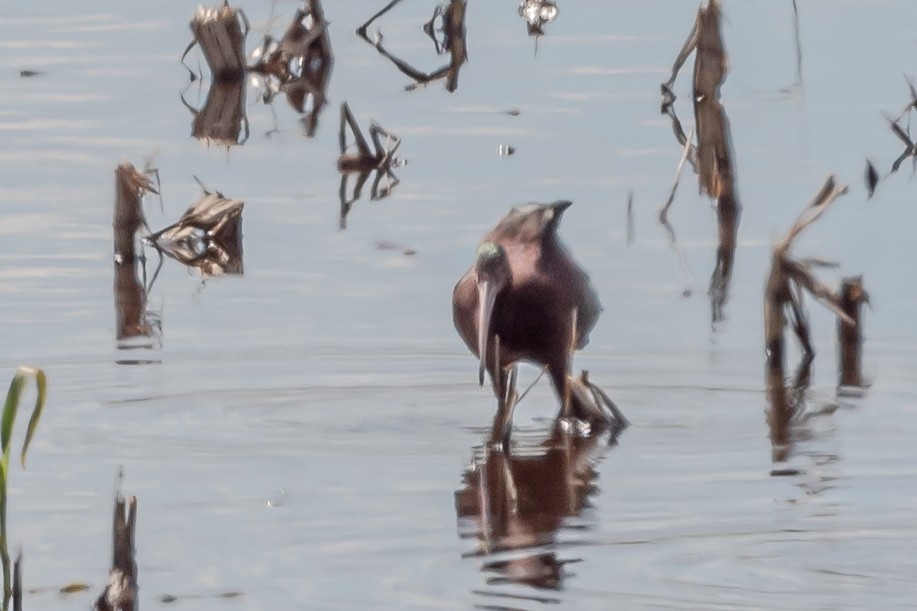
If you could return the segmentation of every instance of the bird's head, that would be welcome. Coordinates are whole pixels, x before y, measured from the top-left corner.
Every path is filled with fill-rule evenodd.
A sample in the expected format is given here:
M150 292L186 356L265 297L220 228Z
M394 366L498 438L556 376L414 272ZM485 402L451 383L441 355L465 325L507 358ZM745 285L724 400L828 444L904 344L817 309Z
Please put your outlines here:
M484 280L488 281L501 288L510 282L510 271L508 259L505 251L502 246L494 242L488 241L480 244L477 250L474 266L478 277L479 284Z
M537 203L525 204L513 207L501 223L503 230L516 239L524 241L542 241L554 238L563 213L573 202L563 200L547 204Z
M490 323L497 296L511 281L511 275L509 263L505 250L498 244L491 242L484 242L478 248L474 265L477 276L478 299L478 354L480 363L479 374L479 381L482 386L488 356L487 351L490 332Z

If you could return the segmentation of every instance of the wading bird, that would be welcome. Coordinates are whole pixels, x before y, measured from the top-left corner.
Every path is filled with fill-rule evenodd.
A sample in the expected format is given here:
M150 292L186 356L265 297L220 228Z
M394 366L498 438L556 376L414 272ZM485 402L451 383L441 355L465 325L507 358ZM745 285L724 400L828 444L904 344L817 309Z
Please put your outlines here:
M499 441L508 449L514 398L515 368L518 361L531 361L547 369L562 406L560 414L594 420L598 416L607 422L599 404L583 399L590 394L576 391L584 385L570 376L572 351L585 346L602 309L587 275L556 236L562 213L572 204L567 200L549 204L528 204L515 207L484 237L477 250L474 265L457 283L453 296L453 315L456 328L468 347L480 359L479 381L483 386L485 370L489 372L498 401L498 411L494 422L491 442Z

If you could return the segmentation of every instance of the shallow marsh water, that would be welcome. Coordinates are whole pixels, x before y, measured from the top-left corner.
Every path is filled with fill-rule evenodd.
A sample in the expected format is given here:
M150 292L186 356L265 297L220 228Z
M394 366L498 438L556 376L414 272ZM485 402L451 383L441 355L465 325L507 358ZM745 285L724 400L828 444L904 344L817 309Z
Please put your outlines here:
M325 5L335 59L325 108L313 139L302 136L295 114L279 97L272 112L248 92L249 142L229 150L190 139L192 117L178 96L200 105L205 94L179 63L195 4L172 0L158 4L18 2L0 12L0 132L0 365L10 374L20 362L43 366L50 377L50 400L28 467L11 474L11 542L24 546L28 608L87 608L90 593L60 599L54 589L77 580L101 589L108 571L110 510L115 472L124 466L126 491L139 496L138 561L143 608L157 608L162 594L207 596L180 604L198 609L493 608L787 608L902 608L913 601L917 535L916 290L911 279L917 218L909 161L867 201L862 175L867 156L885 173L901 149L880 113L898 114L910 95L901 73L914 74L913 3L800 1L803 83L798 89L791 2L725 2L724 36L732 67L721 97L731 123L743 212L726 320L712 331L706 287L715 256L714 214L687 172L670 215L691 270L686 278L656 221L681 151L659 113L659 89L693 22L696 4L688 2L563 3L535 47L513 2L469 2L466 25L469 57L452 95L439 82L405 93L409 80L352 32L384 3L364 0ZM476 385L476 366L451 327L451 288L470 263L476 241L512 203L573 199L560 232L590 273L606 309L578 363L614 397L633 423L595 464L596 487L579 517L564 519L552 542L536 548L566 563L560 589L545 589L499 579L479 555L474 522L456 517L456 495L494 413L490 391ZM839 261L825 279L862 273L874 307L865 318L865 370L874 383L862 397L836 398L833 322L828 312L810 303L817 355L808 403L812 414L838 403L836 412L812 417L788 463L772 464L765 412L761 299L772 245L832 171L851 191L799 241L795 252ZM139 165L154 151L162 182L164 212L155 199L146 210L154 230L171 223L200 194L192 176L244 202L244 276L206 280L167 259L149 297L162 325L161 347L126 351L116 349L111 244L112 171L125 158ZM364 126L371 117L402 138L400 183L386 200L356 202L344 231L338 230L337 120L344 100ZM376 23L389 47L430 71L444 63L421 30L436 4L410 0ZM536 443L555 407L544 381L516 411L521 440ZM251 48L269 20L269 2L242 4L253 24ZM677 85L681 120L691 124L688 66ZM629 190L634 190L635 243L627 245L625 208ZM296 5L278 2L273 33L280 34ZM376 248L379 240L405 244L415 255ZM798 476L771 477L774 468L799 469ZM501 143L516 148L509 158L496 155Z

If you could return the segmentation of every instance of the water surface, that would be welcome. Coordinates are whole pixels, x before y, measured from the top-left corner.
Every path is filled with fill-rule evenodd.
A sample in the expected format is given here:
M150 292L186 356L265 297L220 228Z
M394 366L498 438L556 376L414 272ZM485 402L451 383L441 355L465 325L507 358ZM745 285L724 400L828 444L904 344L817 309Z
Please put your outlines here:
M725 1L724 35L731 67L721 98L731 124L743 212L726 320L712 330L706 288L715 260L715 214L686 173L670 216L689 267L683 274L657 218L681 152L659 109L659 89L694 20L694 2L563 3L541 38L529 37L515 3L469 3L466 20L468 56L453 94L439 81L408 92L409 80L353 31L384 3L365 0L325 5L335 58L326 107L311 140L281 97L270 111L248 92L249 141L229 150L190 138L192 117L179 98L203 105L208 83L191 83L178 58L190 39L187 24L197 5L173 0L152 7L112 2L13 4L0 17L3 87L0 97L0 307L3 372L25 362L46 368L52 394L27 470L11 477L10 542L25 549L29 608L88 607L91 593L60 599L53 589L77 580L101 589L109 566L109 515L116 470L125 467L125 490L139 496L138 559L142 605L156 608L163 594L206 596L183 604L199 609L500 608L902 608L913 600L917 517L913 370L917 362L916 296L907 269L916 255L910 161L867 201L862 173L868 156L885 174L901 149L882 116L904 108L914 43L910 2L799 2L803 85L797 83L792 3ZM613 396L633 423L611 447L594 447L585 475L596 483L574 513L552 522L553 533L525 549L480 556L480 521L457 515L455 500L492 419L495 404L450 323L451 286L469 266L476 241L513 203L564 198L574 200L561 233L590 274L606 309L578 363ZM865 318L865 369L873 384L862 397L837 398L833 319L810 302L816 358L807 404L812 413L837 404L833 413L811 417L788 462L773 465L765 414L762 295L773 240L787 228L830 172L851 191L797 242L796 252L837 260L841 269L821 272L827 282L862 272L873 306ZM146 211L154 230L173 222L200 193L193 176L244 202L244 275L206 279L167 259L148 297L163 329L154 349L119 350L115 339L111 217L114 166L153 154L162 180L163 210L153 199ZM337 107L346 100L363 126L372 118L402 138L400 183L388 199L355 203L344 231L338 230ZM421 29L436 5L414 0L376 21L387 47L430 72L444 64ZM516 412L523 447L535 453L556 407L543 381ZM534 558L559 571L549 588L506 571ZM269 25L270 3L243 4L253 25L250 49ZM689 67L676 85L681 120L691 124ZM296 5L279 1L271 31L279 35ZM626 244L626 200L634 191L635 243ZM376 248L379 240L402 244L416 255ZM797 476L771 477L773 468L798 470ZM564 488L550 472L533 480ZM498 146L513 145L516 154L500 158Z

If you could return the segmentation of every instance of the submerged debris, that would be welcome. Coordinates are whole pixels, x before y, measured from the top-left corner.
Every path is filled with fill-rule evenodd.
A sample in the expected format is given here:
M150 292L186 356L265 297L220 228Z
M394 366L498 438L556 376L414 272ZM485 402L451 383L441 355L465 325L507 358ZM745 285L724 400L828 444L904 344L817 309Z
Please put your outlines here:
M236 199L228 199L220 192L210 192L205 189L203 194L180 218L177 222L148 237L147 241L161 252L187 266L196 268L205 276L243 273L242 244L242 211L245 203Z
M403 244L386 240L378 240L375 245L378 250L389 251L399 251L406 256L413 256L417 254L417 251L413 248Z
M244 595L242 592L236 591L228 591L226 592L211 594L188 594L180 595L166 594L159 597L160 603L167 604L177 602L184 600L195 600L209 598L233 599L238 598Z
M401 142L400 138L387 131L375 122L371 123L369 130L373 148L368 143L346 102L341 105L339 136L340 155L338 161L338 169L341 174L341 180L339 192L340 204L340 229L346 229L346 218L352 206L361 196L363 187L371 174L375 174L370 195L370 200L380 200L390 195L399 182L392 169L399 161L394 156ZM349 129L357 151L353 153L348 152L347 135ZM348 196L348 177L355 175L355 185L350 196Z
M388 59L398 70L412 79L414 83L405 88L410 90L440 79L445 79L445 87L450 92L454 92L458 86L459 71L468 58L466 43L465 18L467 0L449 0L448 4L437 6L431 19L423 25L423 30L433 42L436 55L449 55L449 63L431 72L427 72L418 69L406 61L388 51L383 45L383 35L378 31L374 41L369 38L368 29L371 24L398 4L402 0L393 0L358 28L355 33L365 41L375 47L379 54Z

